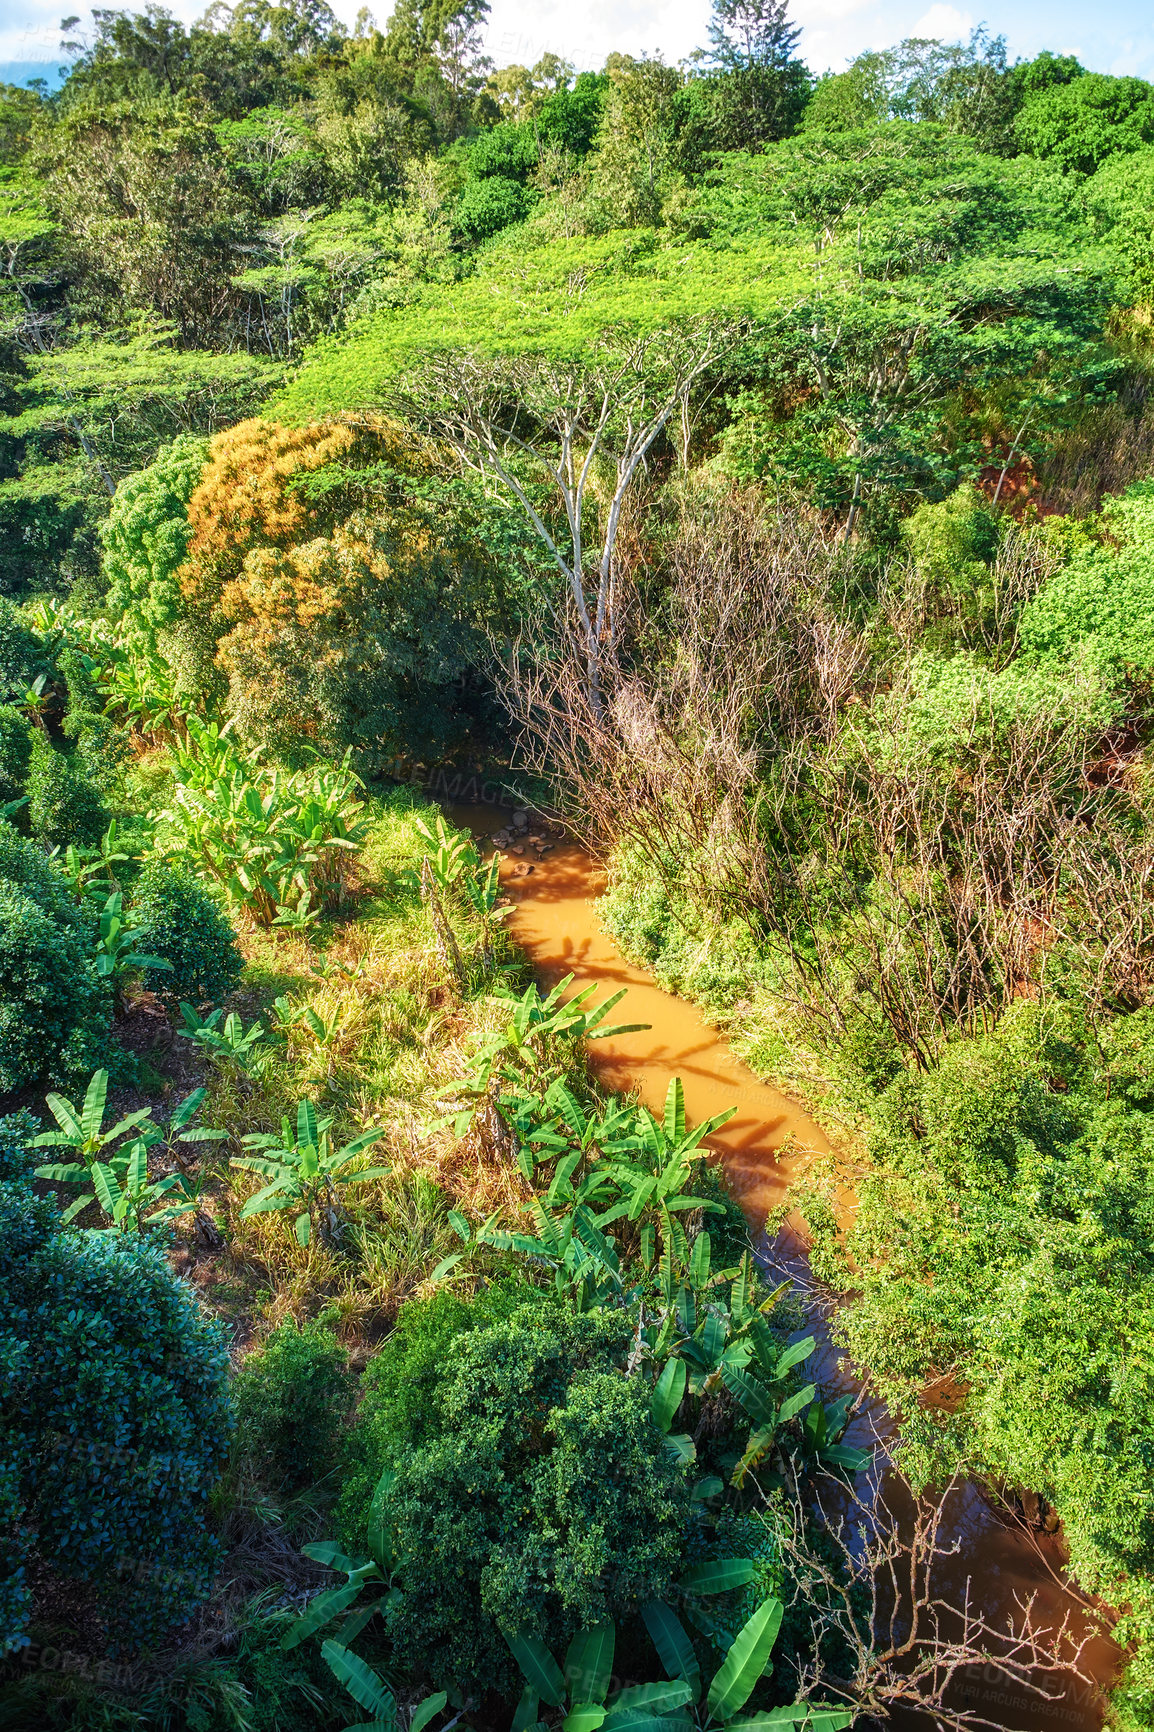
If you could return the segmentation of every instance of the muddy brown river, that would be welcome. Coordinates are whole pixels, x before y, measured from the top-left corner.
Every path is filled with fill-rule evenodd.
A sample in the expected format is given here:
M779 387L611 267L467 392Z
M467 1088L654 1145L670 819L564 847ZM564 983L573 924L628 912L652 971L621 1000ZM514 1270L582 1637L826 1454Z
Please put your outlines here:
M662 1108L670 1078L682 1077L687 1115L694 1123L734 1107L736 1115L709 1140L756 1230L785 1194L809 1155L828 1153L831 1142L818 1124L794 1101L754 1076L694 1005L663 990L644 970L626 959L598 921L596 902L605 887L605 875L584 850L566 842L537 859L529 848L523 861L506 855L501 879L514 908L508 928L545 986L573 974L575 988L592 983L629 992L610 1020L647 1023L649 1028L589 1045L591 1068L606 1088L633 1093L654 1110ZM1065 1582L1060 1539L1026 1532L1002 1521L975 1486L967 1485L951 1499L949 1539L960 1541L958 1555L939 1567L934 1580L957 1603L969 1582L971 1596L991 1621L1003 1627L1032 1596L1038 1623L1056 1627L1068 1613L1077 1630L1089 1629L1082 1603ZM987 1671L968 1686L969 1707L1009 1732L1099 1732L1103 1714L1101 1689L1071 1675L1060 1700L1043 1701ZM508 815L497 807L450 805L447 811L486 847L504 827ZM1114 1680L1119 1652L1106 1635L1093 1635L1082 1662L1103 1689ZM826 1383L850 1387L851 1377L828 1344L818 1369ZM793 1246L766 1244L767 1260L785 1273L797 1260ZM893 1422L875 1409L871 1424L884 1437ZM843 1194L843 1207L852 1212L852 1194Z

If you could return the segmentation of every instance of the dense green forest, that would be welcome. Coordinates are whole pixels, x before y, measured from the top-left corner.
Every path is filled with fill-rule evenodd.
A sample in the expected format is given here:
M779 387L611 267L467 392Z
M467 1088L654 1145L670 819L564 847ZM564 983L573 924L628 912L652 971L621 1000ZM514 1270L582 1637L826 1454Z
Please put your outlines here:
M906 42L817 77L782 0L720 0L696 55L495 68L482 52L487 0L410 0L347 31L321 0L241 0L187 28L158 5L70 20L62 86L0 89L0 1727L209 1732L742 1732L1004 1725L1001 1690L1070 1726L1098 1724L1083 1625L1118 1643L1103 1713L1118 1732L1154 1727L1154 362L1154 86L1050 53L1011 63L1001 37ZM790 1198L835 1347L895 1419L892 1439L869 1438L797 1291L769 1279L760 1227L745 1220L674 1083L662 1115L596 1084L586 1045L633 1023L627 997L538 984L512 938L500 866L430 796L488 787L523 849L576 835L610 871L599 915L627 954L707 1012L753 1071L804 1100L834 1140ZM960 1481L1060 1545L1079 1612L1066 1630L1021 1607L1002 1629L940 1586L944 1500Z

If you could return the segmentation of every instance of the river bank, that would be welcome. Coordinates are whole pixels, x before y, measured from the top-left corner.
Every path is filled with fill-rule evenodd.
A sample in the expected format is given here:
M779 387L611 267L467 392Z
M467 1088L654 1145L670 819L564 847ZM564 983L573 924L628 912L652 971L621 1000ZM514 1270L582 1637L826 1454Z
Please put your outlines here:
M814 1159L829 1157L833 1146L824 1129L801 1106L748 1070L696 1006L665 991L640 967L626 958L598 919L596 903L606 886L605 873L582 848L563 840L532 860L504 855L502 883L513 906L508 928L544 985L572 974L577 985L597 983L612 991L627 988L622 1014L649 1027L592 1045L589 1064L602 1085L617 1092L635 1092L644 1103L658 1109L673 1075L682 1077L688 1116L698 1121L733 1107L736 1115L709 1139L758 1236L768 1214L780 1208ZM1039 1622L1056 1628L1067 1616L1078 1629L1091 1629L1086 1600L1066 1578L1060 1537L1010 1524L972 1482L960 1487L949 1499L945 1542L956 1549L941 1568L940 1589L958 1604L969 1593L988 1618L1004 1626L1031 1599ZM992 1674L967 1684L967 1705L1010 1732L1098 1732L1103 1722L1102 1694L1116 1679L1120 1653L1106 1635L1092 1635L1084 1663L1095 1685L1071 1676L1059 1700L1040 1700ZM824 1343L820 1370L825 1384L848 1388L856 1381L828 1338L828 1307L814 1298L808 1325ZM470 829L487 853L506 822L499 807L450 805L451 819ZM767 1265L804 1284L807 1265L789 1233L760 1241ZM876 1434L884 1446L897 1432L889 1415L875 1403L865 1403L850 1441L865 1443ZM856 1202L848 1184L840 1184L839 1214L850 1220ZM882 1474L882 1494L891 1494Z

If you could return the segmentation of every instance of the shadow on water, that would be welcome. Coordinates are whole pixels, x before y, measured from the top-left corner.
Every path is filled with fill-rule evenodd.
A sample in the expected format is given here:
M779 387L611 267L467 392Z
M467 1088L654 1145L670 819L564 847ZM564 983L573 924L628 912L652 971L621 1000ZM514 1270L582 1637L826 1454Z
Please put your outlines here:
M735 1107L735 1116L710 1139L738 1199L757 1228L815 1156L829 1153L831 1145L823 1130L798 1104L754 1076L693 1005L662 990L646 972L627 960L600 924L594 904L605 887L605 875L586 852L566 842L532 863L505 858L501 881L514 907L508 929L548 987L572 972L578 985L600 983L613 992L624 985L629 994L614 1017L651 1026L590 1045L590 1065L605 1087L634 1094L655 1111L661 1108L671 1078L682 1078L687 1115L696 1122ZM943 1533L957 1550L935 1567L935 1585L956 1604L969 1592L989 1621L1004 1627L1032 1596L1038 1623L1056 1628L1068 1616L1077 1632L1098 1628L1088 1605L1066 1579L1059 1537L1038 1533L1000 1513L973 1483L966 1483L950 1494ZM1100 1689L1070 1675L1059 1700L1041 1701L988 1667L967 1678L961 1692L965 1706L1011 1732L1098 1732L1103 1719ZM819 1337L811 1372L828 1391L859 1389L830 1340L828 1303L814 1288L806 1258L795 1237L787 1231L763 1245L763 1262L782 1280L788 1275L807 1301L807 1331ZM885 1406L864 1396L847 1441L881 1443L880 1506L894 1510L899 1529L913 1517L903 1485L886 1464L884 1449L897 1430ZM504 814L492 806L449 805L449 815L486 845L505 827ZM1082 1662L1104 1688L1114 1681L1119 1652L1107 1636L1094 1634ZM904 1719L911 1730L934 1724L924 1715ZM853 1215L852 1193L842 1197L845 1216Z

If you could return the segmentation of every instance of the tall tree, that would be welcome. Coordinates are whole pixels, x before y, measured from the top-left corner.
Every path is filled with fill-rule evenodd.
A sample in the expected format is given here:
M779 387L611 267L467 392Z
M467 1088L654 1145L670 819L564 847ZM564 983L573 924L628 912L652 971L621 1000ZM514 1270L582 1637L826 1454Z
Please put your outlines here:
M713 13L708 32L714 61L723 70L740 70L755 66L784 68L793 59L802 31L789 20L787 0L714 0Z

